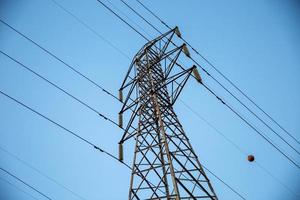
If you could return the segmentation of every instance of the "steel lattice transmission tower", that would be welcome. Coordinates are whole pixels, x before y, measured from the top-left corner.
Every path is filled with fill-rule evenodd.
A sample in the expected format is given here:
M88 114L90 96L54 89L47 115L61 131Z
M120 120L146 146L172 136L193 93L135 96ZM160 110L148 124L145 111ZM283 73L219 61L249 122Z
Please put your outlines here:
M190 56L187 48L184 44L180 46L175 46L173 41L176 35L181 37L177 27L147 43L143 47L135 56L127 73L119 92L119 97L123 104L122 108L119 114L119 126L123 127L123 114L127 117L125 132L119 144L119 155L121 162L123 159L123 143L130 138L135 138L135 146L129 195L129 199L172 199L176 200L183 199L217 199L217 197L181 125L173 109L173 106L191 74L193 73L197 80L201 83L201 78L195 66L188 69L182 67L178 67L177 60L183 54L185 58Z

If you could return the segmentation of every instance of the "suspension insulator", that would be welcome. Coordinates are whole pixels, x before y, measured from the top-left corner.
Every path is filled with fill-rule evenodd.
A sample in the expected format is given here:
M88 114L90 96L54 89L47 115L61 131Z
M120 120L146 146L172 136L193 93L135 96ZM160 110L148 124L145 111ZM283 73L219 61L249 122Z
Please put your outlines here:
M123 114L121 113L119 113L119 127L122 128L123 128Z
M181 33L177 25L175 28L175 33L180 39L181 37Z
M123 144L121 143L119 143L119 160L122 161L123 161L124 157L123 156Z
M196 67L197 66L194 66L193 73L194 76L198 82L202 84L202 79Z
M119 101L122 102L123 102L123 94L122 90L119 90Z
M187 44L183 44L183 50L184 54L188 57L190 57L190 53L186 45Z

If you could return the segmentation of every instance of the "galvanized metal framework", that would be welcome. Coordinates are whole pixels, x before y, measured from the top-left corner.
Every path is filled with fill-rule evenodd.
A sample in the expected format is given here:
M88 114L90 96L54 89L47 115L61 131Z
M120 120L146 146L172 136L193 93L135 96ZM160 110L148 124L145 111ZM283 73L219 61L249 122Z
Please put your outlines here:
M183 54L190 56L185 44L178 46L173 45L172 39L176 35L180 38L180 33L177 27L172 30L145 44L141 50L136 54L120 89L119 97L123 104L122 108L119 114L119 125L123 128L123 115L128 116L126 123L125 132L119 144L120 150L120 160L123 160L123 143L130 138L135 138L135 146L129 195L129 199L172 199L176 200L183 199L217 199L217 197L181 125L173 109L173 106L192 72L198 81L202 81L199 74L194 66L188 69L184 69L177 66L177 59ZM125 97L123 100L123 93Z

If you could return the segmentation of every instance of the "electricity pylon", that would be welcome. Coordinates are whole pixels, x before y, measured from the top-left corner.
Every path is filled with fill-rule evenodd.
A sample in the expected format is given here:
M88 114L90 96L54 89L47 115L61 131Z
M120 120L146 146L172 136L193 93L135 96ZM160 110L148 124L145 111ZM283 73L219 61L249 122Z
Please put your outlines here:
M177 36L181 37L179 30L177 27L144 45L140 51L136 54L127 73L119 92L119 97L123 104L122 108L119 114L119 126L123 128L123 115L128 116L127 123L124 134L119 143L119 159L123 162L123 143L130 138L135 138L135 146L129 195L129 200L136 199L166 199L170 200L189 199L212 199L217 200L217 197L181 125L173 109L173 106L192 72L197 81L202 82L201 78L195 66L185 69L176 62L182 54L189 57L190 55L186 45L176 46L172 40Z

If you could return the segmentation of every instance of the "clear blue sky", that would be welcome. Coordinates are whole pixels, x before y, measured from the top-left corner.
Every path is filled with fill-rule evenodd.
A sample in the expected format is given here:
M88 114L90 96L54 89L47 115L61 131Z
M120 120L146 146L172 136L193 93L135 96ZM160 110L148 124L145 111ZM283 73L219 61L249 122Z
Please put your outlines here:
M245 0L211 1L207 0L173 1L142 1L172 26L178 25L184 37L223 72L296 137L300 140L300 88L300 11L299 3L295 0L259 0L249 1ZM180 97L202 116L240 147L244 152L255 155L257 163L248 163L246 156L205 123L185 108L179 100L174 107L201 162L249 200L272 199L298 200L300 193L300 172L260 137L194 81L190 80ZM0 95L0 147L7 150L85 198L92 200L107 199L118 200L127 198L130 178L130 171L122 165L97 151L41 118ZM37 42L109 90L116 94L130 64L129 60L49 0L0 0L0 18ZM0 55L0 90L16 98L112 153L117 156L117 144L123 132L45 82L21 68L7 57ZM0 49L23 63L103 113L116 120L121 105L79 76L4 25L0 22ZM145 41L94 0L77 1L67 0L56 0L62 5L132 58ZM53 199L78 199L78 198L21 163L0 149L0 165L32 185ZM44 198L0 171L0 199L11 200L27 200L31 197L15 189L1 179L6 180L39 199ZM212 86L217 93L223 97L299 163L300 156L286 147L265 127L252 117L207 77L203 76L204 81ZM240 199L210 174L206 173L211 180L217 194L221 200ZM135 16L117 0L111 0L114 4L148 32L152 39L158 34ZM167 30L135 2L127 1L141 12L163 31ZM133 141L125 144L125 161L131 164L133 157ZM281 130L273 127L299 150L299 145L288 138ZM204 61L197 57L200 63L219 78ZM263 166L273 177L259 166Z

